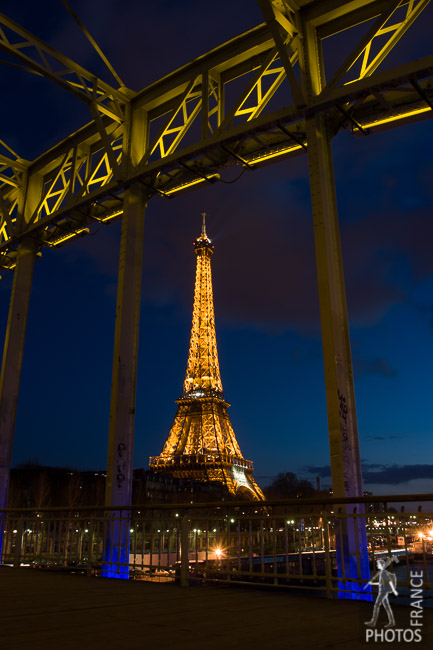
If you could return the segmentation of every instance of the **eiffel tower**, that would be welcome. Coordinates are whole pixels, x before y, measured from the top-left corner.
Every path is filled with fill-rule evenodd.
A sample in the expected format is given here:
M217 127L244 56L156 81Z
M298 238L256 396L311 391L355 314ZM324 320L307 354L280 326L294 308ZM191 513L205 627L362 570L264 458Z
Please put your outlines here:
M224 398L219 366L216 340L211 271L211 258L215 249L206 233L205 217L207 213L202 213L203 218L202 233L194 243L197 261L192 326L186 374L181 397L176 400L178 407L174 421L160 456L150 458L150 468L155 472L164 472L183 479L204 482L220 482L234 497L261 500L265 497L254 479L252 462L243 458L227 411L229 405Z

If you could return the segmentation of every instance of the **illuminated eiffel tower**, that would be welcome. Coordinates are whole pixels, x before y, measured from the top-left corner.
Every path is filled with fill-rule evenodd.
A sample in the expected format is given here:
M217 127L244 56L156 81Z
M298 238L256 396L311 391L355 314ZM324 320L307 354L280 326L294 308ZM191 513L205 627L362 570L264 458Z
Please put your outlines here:
M181 397L176 401L178 408L174 421L160 456L150 458L150 468L156 472L165 472L177 477L193 481L221 483L235 497L253 499L264 499L264 495L253 478L253 463L243 458L227 412L229 405L224 399L217 352L211 272L211 260L214 248L206 233L204 212L202 232L194 243L197 262L192 327L185 380Z

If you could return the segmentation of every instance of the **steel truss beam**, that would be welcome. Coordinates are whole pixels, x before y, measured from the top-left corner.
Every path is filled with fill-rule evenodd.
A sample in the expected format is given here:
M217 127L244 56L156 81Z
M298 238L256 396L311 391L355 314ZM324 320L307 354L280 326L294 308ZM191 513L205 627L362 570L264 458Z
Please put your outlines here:
M13 270L19 241L32 237L39 247L58 246L78 235L86 234L94 223L120 218L125 190L132 182L140 181L151 195L174 196L179 192L218 180L220 173L229 166L243 164L250 169L305 152L308 146L305 123L309 116L325 112L334 134L350 129L354 135L362 135L432 116L433 56L386 72L377 71L378 66L426 5L428 0L396 0L295 2L260 0L266 22L206 54L138 93L122 88L119 92L5 17L0 15L0 47L34 71L51 79L88 103L93 120L31 163L0 154L0 266ZM298 69L301 24L306 34L313 32L320 48L323 39L367 21L373 21L366 34L327 83L321 71L320 91L306 99L297 78L306 72ZM25 202L26 179L35 176L43 180L40 199L25 218L17 218L20 202ZM380 39L381 49L373 57L374 39ZM137 119L141 124L139 143L135 124Z
M62 54L4 15L0 13L0 49L20 61L30 71L50 79L79 98L90 104L95 104L100 112L119 122L123 121L123 108L129 98L124 92L117 90Z

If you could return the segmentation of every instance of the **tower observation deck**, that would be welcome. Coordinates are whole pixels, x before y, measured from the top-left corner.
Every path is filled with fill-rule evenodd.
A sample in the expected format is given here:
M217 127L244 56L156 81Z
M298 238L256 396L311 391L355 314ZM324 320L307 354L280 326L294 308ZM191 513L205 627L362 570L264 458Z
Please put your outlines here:
M176 402L178 406L177 413L161 454L150 458L150 468L156 472L166 472L178 478L206 482L219 482L234 496L241 498L264 499L264 495L253 478L253 465L251 461L244 459L234 433L227 410L229 405L224 398L219 366L216 339L211 270L211 258L215 249L206 232L205 216L203 212L203 223L201 235L195 240L194 245L197 261L192 326L185 380L181 396Z

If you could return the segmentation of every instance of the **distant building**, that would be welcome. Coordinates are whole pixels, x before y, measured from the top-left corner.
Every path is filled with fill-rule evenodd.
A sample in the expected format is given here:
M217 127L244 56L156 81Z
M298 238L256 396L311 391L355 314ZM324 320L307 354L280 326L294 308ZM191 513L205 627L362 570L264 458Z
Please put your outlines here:
M137 504L141 503L145 504L152 503L186 503L209 502L225 500L233 498L226 486L217 482L204 483L203 481L196 481L179 478L167 473L155 473L150 470L139 469L134 471L133 488L133 503Z
M104 506L104 501L106 475L105 471L79 471L72 468L60 468L43 466L35 464L17 466L11 470L8 504L8 508L35 508L54 507L77 508L81 506ZM142 504L208 502L226 500L232 497L225 486L217 482L206 483L181 479L162 473L155 473L150 470L136 469L133 474L133 490L132 505Z
M44 466L29 463L11 469L10 482L8 494L8 507L33 507L37 508L50 507L74 507L88 505L104 505L105 480L106 474L102 471L79 471L72 468L61 468Z
M373 502L371 503L366 503L365 506L365 511L368 513L381 513L385 512L385 504L382 502ZM363 494L364 497L368 497L373 496L373 493L368 491L364 491Z

